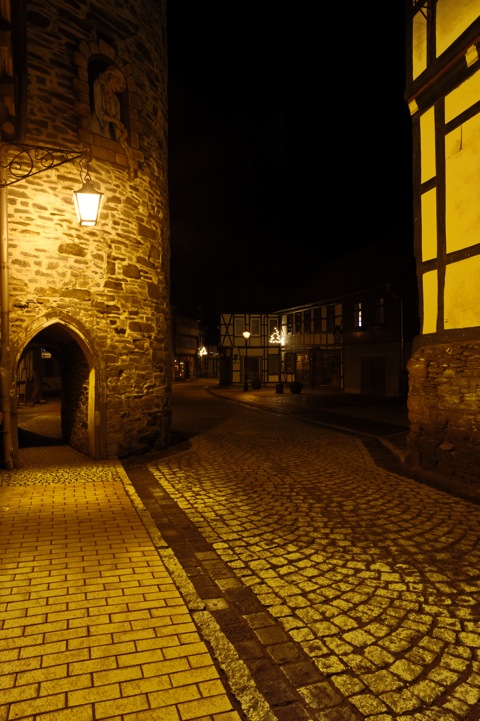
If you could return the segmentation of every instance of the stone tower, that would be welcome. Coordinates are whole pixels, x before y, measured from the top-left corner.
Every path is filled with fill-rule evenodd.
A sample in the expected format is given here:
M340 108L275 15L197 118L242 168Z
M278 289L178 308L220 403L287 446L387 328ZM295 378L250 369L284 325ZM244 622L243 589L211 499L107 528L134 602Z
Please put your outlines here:
M0 102L2 183L0 200L1 324L0 395L4 443L1 452L5 468L15 465L17 443L16 410L20 392L25 400L25 388L57 376L61 397L63 440L94 458L128 457L167 444L170 426L171 370L169 291L169 234L167 180L167 85L166 0L24 0L7 0L0 5ZM104 196L99 221L95 227L79 227L72 198L87 176Z

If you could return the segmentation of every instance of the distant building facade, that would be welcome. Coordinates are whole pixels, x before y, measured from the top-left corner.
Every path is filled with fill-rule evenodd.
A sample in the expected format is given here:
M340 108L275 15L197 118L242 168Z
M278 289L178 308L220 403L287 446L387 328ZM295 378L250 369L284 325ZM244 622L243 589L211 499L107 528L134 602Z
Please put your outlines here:
M407 2L407 38L406 97L411 113L413 136L413 159L415 250L419 290L421 331L415 340L409 366L410 385L408 403L411 432L408 440L407 463L428 475L456 477L473 483L480 480L480 438L479 415L480 393L480 263L480 3L476 0L439 0L435 2Z
M173 377L174 381L186 380L196 377L199 352L201 345L201 335L198 320L179 314L173 308L172 313L173 348L174 352L173 369L174 373Z
M282 363L281 318L280 314L270 314L259 312L239 312L220 313L219 377L219 382L224 385L258 381L263 385L279 382L283 378ZM272 340L275 333L275 329L279 329L279 334ZM250 333L248 339L242 334L246 331Z
M220 313L220 382L224 384L249 382L259 379L263 385L297 380L312 388L330 388L358 394L386 397L407 397L406 365L411 353L412 339L418 331L418 307L414 258L408 236L371 245L354 254L345 256L323 266L298 293L299 297L317 299L270 313L243 311ZM242 334L246 329L251 333L246 340Z
M172 321L173 377L174 382L203 377L216 378L218 374L218 344L212 344L206 333L202 330L200 320L184 315L173 306L171 313Z
M287 383L296 380L314 388L329 387L340 389L344 386L343 372L344 366L342 340L343 318L343 306L341 302L316 303L289 309L281 312L283 378Z
M3 235L2 316L0 359L3 467L12 467L17 449L16 404L35 373L40 384L53 379L61 395L63 437L66 442L94 458L124 457L167 444L170 430L171 362L169 292L169 241L167 171L167 84L166 7L162 0L103 0L101 4L88 2L4 0L0 7L4 54L0 86L0 149L6 185L1 189L8 210L1 218ZM95 227L78 227L72 200L73 194L88 177L105 196L99 222ZM69 160L45 172L50 157L60 158L62 149L69 151ZM85 150L92 160L86 165L84 155L74 161L74 154ZM16 156L23 162L21 170L12 162ZM28 174L29 160L35 172Z

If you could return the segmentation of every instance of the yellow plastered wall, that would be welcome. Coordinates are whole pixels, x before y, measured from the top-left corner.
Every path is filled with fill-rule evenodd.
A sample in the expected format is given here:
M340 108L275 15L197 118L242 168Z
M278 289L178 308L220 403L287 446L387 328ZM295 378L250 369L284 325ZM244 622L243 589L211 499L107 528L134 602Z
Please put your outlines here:
M468 247L480 242L480 204L479 200L480 188L480 116L476 115L446 136L445 143L446 165L446 249L448 253Z
M421 182L423 183L436 176L435 143L435 136L434 113L433 108L424 113L420 119L421 154Z
M426 20L422 12L417 12L414 17L413 26L413 34L412 43L413 53L412 57L413 65L413 79L417 78L426 68L427 63L426 44L426 33L427 25Z
M422 333L424 334L436 332L438 294L437 275L437 271L431 271L424 274L422 278L423 292L423 324Z
M445 122L447 123L459 115L464 111L472 106L480 97L480 72L477 71L449 94L445 96ZM480 71L480 63L478 68Z
M437 57L443 53L477 18L480 14L480 0L437 0L436 7L436 49Z
M437 254L437 214L436 189L434 188L422 195L421 200L422 224L422 261L436 258Z
M479 300L480 278L480 256L475 256L446 266L445 295L445 317L444 321L446 329L480 326L480 304Z

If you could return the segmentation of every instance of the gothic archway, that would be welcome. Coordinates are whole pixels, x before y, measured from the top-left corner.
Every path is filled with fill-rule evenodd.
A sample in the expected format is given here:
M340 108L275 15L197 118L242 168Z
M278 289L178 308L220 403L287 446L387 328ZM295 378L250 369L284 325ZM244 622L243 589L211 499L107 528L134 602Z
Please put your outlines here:
M16 362L17 418L17 427L14 432L14 450L18 452L26 438L32 442L32 436L22 432L21 420L27 416L32 427L31 417L41 418L42 423L48 423L49 432L42 434L40 427L36 426L37 445L50 445L55 442L67 444L84 454L97 459L103 457L102 436L102 424L95 421L102 417L98 410L98 395L95 355L85 337L79 331L68 324L57 320L49 323L32 335L19 354ZM54 418L54 408L58 409L58 418Z

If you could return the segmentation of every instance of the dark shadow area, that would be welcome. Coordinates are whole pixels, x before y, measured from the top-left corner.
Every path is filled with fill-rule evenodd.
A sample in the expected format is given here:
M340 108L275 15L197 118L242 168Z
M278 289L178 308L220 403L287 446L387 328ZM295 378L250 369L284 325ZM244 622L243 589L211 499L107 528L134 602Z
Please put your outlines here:
M61 425L61 403L59 394L47 392L40 402L32 404L19 404L17 410L18 434L18 449L47 446L65 446L62 436Z
M362 442L375 464L387 471L412 480L440 491L444 492L468 502L478 505L480 505L480 500L476 486L459 480L454 478L443 479L436 477L428 477L426 474L410 469L405 465L381 443L379 439L371 438L368 439L362 438Z
M66 444L61 439L26 430L20 427L18 429L18 440L19 448L41 447L48 446L61 446Z

